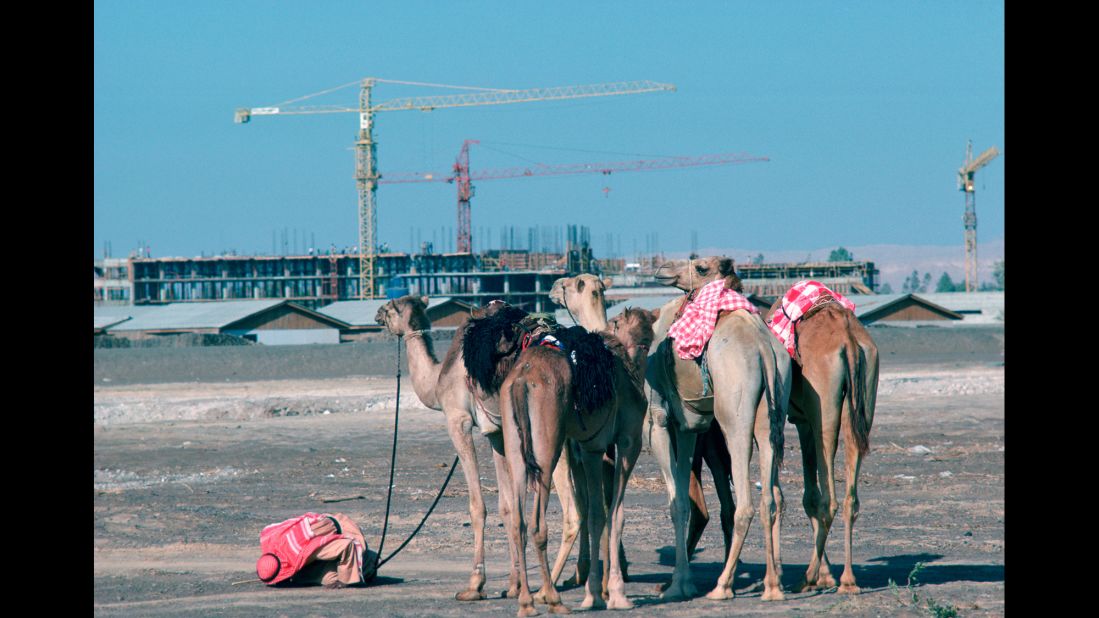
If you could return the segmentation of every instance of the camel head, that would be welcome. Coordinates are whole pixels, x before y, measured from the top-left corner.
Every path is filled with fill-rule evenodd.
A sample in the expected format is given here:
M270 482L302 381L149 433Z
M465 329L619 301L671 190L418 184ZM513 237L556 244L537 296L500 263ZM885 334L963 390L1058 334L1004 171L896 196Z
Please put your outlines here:
M607 327L605 315L606 311L604 292L610 285L610 279L602 279L594 275L585 273L572 277L560 278L555 281L549 295L550 299L557 305L564 307L580 321L593 330L605 330Z
M639 308L627 307L624 311L610 321L610 330L626 349L628 357L636 363L640 363L647 358L654 336L653 326L659 315L659 309L649 311Z
M376 323L383 325L391 334L403 335L409 332L430 329L430 321L427 317L426 312L427 305L429 300L427 296L413 296L409 295L389 301L380 307L375 318Z
M716 280L725 279L725 287L739 292L743 291L743 285L735 272L734 262L731 258L712 256L685 260L672 260L664 262L657 270L654 276L660 284L676 287L688 293L698 289Z
M492 300L482 307L475 307L471 309L472 326L476 326L475 332L479 333L472 338L487 336L496 354L505 354L513 349L521 330L517 322L526 316L526 312L501 300Z
M506 302L499 300L492 300L483 307L473 307L471 310L471 317L474 319L479 320L496 314L505 307L508 306Z

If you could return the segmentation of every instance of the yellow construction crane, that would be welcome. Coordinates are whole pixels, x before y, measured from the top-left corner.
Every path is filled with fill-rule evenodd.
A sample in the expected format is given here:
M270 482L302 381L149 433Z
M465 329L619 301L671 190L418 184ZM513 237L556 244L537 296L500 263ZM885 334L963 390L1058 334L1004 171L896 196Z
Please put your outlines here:
M965 240L965 292L972 292L978 288L977 269L977 252L974 173L986 165L999 154L998 149L994 146L981 153L976 159L972 159L972 142L968 141L967 146L965 163L958 171L958 188L965 192L966 203L963 217Z
M675 90L675 85L646 81L638 81L516 90L493 89L368 78L294 99L269 107L239 108L235 114L235 123L247 123L252 116L340 113L358 113L360 129L356 143L356 179L359 201L359 296L364 299L375 298L375 258L377 250L376 233L377 217L375 195L380 176L377 171L376 148L373 137L374 113L384 111L418 110L427 111L441 108L507 104L540 101L563 100L590 97L634 94ZM384 83L475 90L480 92L394 99L376 104L371 102L372 90L377 83ZM284 105L356 85L360 86L359 105L355 107L334 105L285 107Z

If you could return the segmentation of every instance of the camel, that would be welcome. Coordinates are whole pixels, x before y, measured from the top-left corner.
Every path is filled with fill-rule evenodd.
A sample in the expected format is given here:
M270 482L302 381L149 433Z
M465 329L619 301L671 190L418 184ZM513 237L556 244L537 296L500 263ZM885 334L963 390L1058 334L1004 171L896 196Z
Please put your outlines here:
M726 479L725 483L715 482L721 506L721 521L727 557L731 544L733 503L729 478L729 455L719 429L715 425L698 439L690 477L688 494L691 501L690 525L688 539L688 555L693 554L709 518L700 479L703 460L707 464L714 479ZM605 332L609 326L606 317L605 292L610 280L602 280L592 274L581 274L575 277L559 278L553 284L549 297L556 304L566 309L575 322L591 332ZM576 574L564 583L568 585L584 585L588 571L586 535L581 532L579 513L573 501L559 491L563 513L562 540L551 574L556 584L578 534L581 541ZM567 458L562 458L554 473L554 483L557 488L562 485L557 475L568 471ZM624 579L628 581L628 562L623 548L619 547ZM614 465L605 465L604 487L609 488ZM646 432L642 447L651 451L648 439L650 433ZM535 594L535 601L544 603L543 590ZM651 420L647 412L643 426L650 426ZM611 494L607 493L604 498L609 509ZM672 484L672 479L666 479L668 486ZM659 308L653 315L659 316Z
M644 392L644 369L652 336L653 314L640 309L629 309L610 323L610 333L592 333L577 325L554 333L564 347L560 350L537 344L523 350L501 387L500 405L505 449L511 472L512 525L508 528L519 559L519 617L536 614L526 572L527 517L523 514L528 485L533 486L534 500L530 521L547 604L551 613L568 613L553 583L546 557L547 530L545 518L549 488L542 471L554 469L568 439L574 441L580 457L573 464L577 487L582 477L587 491L576 492L587 530L590 568L582 608L628 609L634 606L626 597L618 550L624 521L623 501L626 485L641 449L641 425L647 402ZM603 600L601 537L608 522L603 499L603 457L612 444L616 453L610 514L608 600Z
M472 433L475 426L480 427L492 446L498 485L502 488L510 485L510 470L504 460L504 448L498 417L493 418L499 411L498 396L488 396L479 386L471 385L468 372L463 362L463 345L465 336L476 321L492 317L505 310L519 311L496 300L485 307L472 309L472 320L460 326L442 363L437 360L431 338L423 335L432 328L426 314L427 297L406 296L386 303L377 311L376 322L385 326L389 333L405 338L413 390L424 406L443 411L446 417L448 432L459 457L469 493L469 507L474 539L473 569L467 588L455 594L458 601L469 601L485 599L483 589L486 579L484 561L484 526L486 513ZM512 565L509 574L509 586L505 596L514 597L519 589L515 548L511 546L509 537L509 553ZM499 511L505 524L511 520L506 490L500 488L498 499ZM567 467L557 490L561 496L571 499L572 493ZM515 359L513 354L506 360Z
M554 283L549 294L551 301L565 309L576 323L590 332L608 332L609 326L606 316L605 292L610 280L603 280L592 274L583 273L573 277L558 278ZM556 584L578 535L581 540L576 573L564 584L577 586L586 584L589 569L587 535L575 500L558 490L562 505L562 538L556 560L551 571L552 581ZM610 508L611 497L610 490L613 480L613 452L609 452L604 462L604 500L606 508ZM562 457L554 471L554 487L561 487L560 474L569 472L568 457ZM624 579L628 580L627 564L623 548L619 547ZM535 595L535 602L545 603L545 589L541 589ZM574 491L582 491L585 487L573 483ZM606 594L607 583L606 572L604 572L604 594Z
M736 496L731 546L715 588L705 596L712 599L733 598L732 583L744 539L755 512L749 499L749 464L754 442L760 453L761 507L766 569L762 600L783 600L779 543L782 496L777 474L783 451L783 434L791 380L790 359L758 315L741 310L721 314L704 353L713 385L712 404L696 392L684 392L688 384L681 379L699 373L696 363L677 358L667 333L685 299L677 299L663 306L654 329L654 338L661 339L648 363L646 376L658 406L650 406L650 422L646 427L650 443L669 489L676 540L676 568L663 598L689 598L698 594L691 578L687 545L689 508L688 483L698 435L708 430L715 417L724 436L730 459L730 471ZM664 262L655 275L658 281L690 293L715 280L724 278L726 287L742 289L731 259L712 257Z
M813 527L814 547L806 574L799 591L833 588L836 584L825 551L826 542L838 505L835 489L834 462L839 435L844 435L846 490L843 515L845 523L845 562L838 593L858 594L859 590L852 569L852 530L859 513L857 483L861 462L869 447L869 434L875 409L879 362L877 347L867 331L851 311L836 302L826 302L807 311L795 325L796 340L789 419L797 428L802 451L804 482L803 506ZM781 298L765 313L768 323L773 313L781 310Z

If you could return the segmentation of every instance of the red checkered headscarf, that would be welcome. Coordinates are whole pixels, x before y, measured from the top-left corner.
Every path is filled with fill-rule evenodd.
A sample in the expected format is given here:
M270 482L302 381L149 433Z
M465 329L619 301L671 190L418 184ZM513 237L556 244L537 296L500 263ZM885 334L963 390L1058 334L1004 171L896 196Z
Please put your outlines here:
M827 294L847 309L854 311L856 305L845 297L831 290L819 282L811 280L806 280L796 283L784 296L778 310L774 312L768 322L768 327L783 344L793 358L795 354L795 325L806 312L820 302L828 302Z
M699 357L714 331L719 311L745 310L758 314L759 310L745 297L734 290L726 288L724 279L718 279L700 288L694 298L687 303L680 317L675 320L668 332L668 337L674 338L676 355L681 358L689 360Z

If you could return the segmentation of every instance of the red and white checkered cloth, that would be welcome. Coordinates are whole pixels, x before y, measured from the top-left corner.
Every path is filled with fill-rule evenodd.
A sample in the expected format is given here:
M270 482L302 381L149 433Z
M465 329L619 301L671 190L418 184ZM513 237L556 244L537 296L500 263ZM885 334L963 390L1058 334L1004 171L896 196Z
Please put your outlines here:
M719 311L745 310L758 314L759 310L745 297L734 290L725 288L725 279L719 279L700 288L694 299L688 302L681 315L672 325L668 332L668 336L674 338L676 354L683 359L694 359L701 355L706 344L714 332Z
M788 351L792 358L795 354L795 331L796 322L811 308L816 304L823 294L829 294L842 305L848 309L854 311L855 304L843 296L831 290L822 284L812 280L806 280L797 283L784 295L779 310L775 311L768 322L768 326Z

